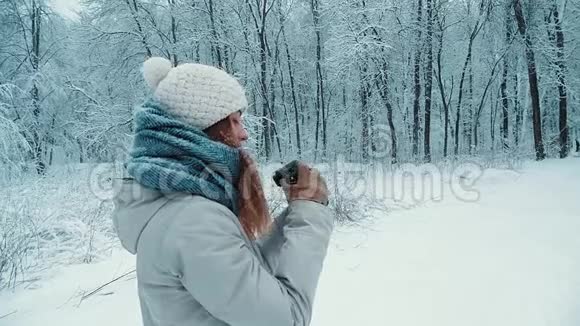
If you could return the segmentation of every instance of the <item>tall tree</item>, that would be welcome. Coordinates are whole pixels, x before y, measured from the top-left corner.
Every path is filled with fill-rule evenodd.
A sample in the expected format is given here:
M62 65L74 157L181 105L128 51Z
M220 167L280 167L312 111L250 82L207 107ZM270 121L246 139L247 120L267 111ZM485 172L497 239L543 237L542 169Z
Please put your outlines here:
M527 65L528 69L528 79L532 104L532 111L533 127L534 141L536 156L536 160L543 160L545 157L545 153L542 135L542 127L538 79L536 65L535 55L531 38L528 29L522 7L521 0L513 0L513 7L519 32L524 40Z
M295 82L295 70L293 67L293 59L290 53L290 49L287 38L285 28L285 18L280 11L280 16L281 32L284 44L289 77L291 94L293 111L294 111L294 123L296 140L297 152L299 157L303 156L302 155L302 148L300 126L300 119L299 104L297 98L297 94Z
M175 0L167 0L168 2L169 11L171 24L170 32L171 34L171 48L170 55L173 66L177 66L178 64L177 47L177 23L175 15Z
M569 141L569 131L567 122L568 118L568 102L566 78L566 72L565 53L564 49L565 43L564 33L562 27L562 19L556 1L552 0L550 12L551 21L553 18L553 26L555 37L555 44L557 55L556 63L557 69L558 87L559 117L559 140L560 150L559 152L560 158L564 158L568 155L570 146ZM564 0L564 5L567 3Z
M310 0L311 8L315 33L316 45L316 78L317 82L316 101L316 121L315 144L315 160L318 153L319 135L319 126L322 125L322 157L325 158L326 154L327 140L325 108L325 97L324 78L322 68L322 46L321 33L319 0Z
M420 120L419 120L421 84L420 71L422 51L421 52L422 42L422 13L423 5L422 0L418 0L417 5L417 14L416 18L417 32L416 46L414 62L414 87L413 122L413 154L415 157L418 155L419 143Z
M137 4L137 0L125 0L135 24L136 28L136 32L140 38L144 48L145 48L147 58L148 57L152 57L152 52L150 46L147 41L147 38L145 34L141 23L139 17L139 7Z
M426 44L427 52L425 91L425 105L424 109L425 113L424 141L424 159L427 163L431 161L431 148L430 144L431 128L431 115L432 93L433 69L433 47L432 43L433 35L433 0L426 0L427 6L427 31Z
M503 67L501 83L500 87L502 107L501 125L500 129L502 148L507 150L509 147L509 108L508 85L509 63L508 55L506 55L503 60ZM512 37L511 26L511 22L512 16L510 13L511 11L506 6L505 21L505 42L507 47L511 41Z
M36 0L32 0L30 9L31 37L31 45L30 60L32 68L33 78L33 83L31 93L33 108L33 113L36 125L33 131L33 144L36 167L38 173L43 174L45 170L45 163L42 157L43 145L43 141L44 141L40 126L41 101L39 91L38 78L40 70L41 48L41 34L42 30L41 25L43 12L41 9L41 4Z
M451 77L451 88L449 97L447 97L443 80L442 58L444 39L444 35L446 16L442 13L443 9L441 5L437 5L436 15L438 28L437 35L439 42L437 54L437 71L436 76L442 104L444 111L444 142L443 157L448 157L449 130L450 118L449 109L453 91L453 77Z
M225 67L223 60L222 52L220 45L218 41L218 35L215 15L214 4L213 0L208 0L207 2L208 12L210 20L210 26L212 38L211 47L213 56L215 54L216 66L223 68Z
M469 37L466 56L461 73L458 92L458 98L456 111L455 130L455 135L454 154L459 155L459 140L461 117L462 102L464 93L464 85L466 74L472 65L473 45L476 38L486 23L489 16L490 4L487 0L481 0L479 4L479 11L478 16L474 25L470 32ZM470 70L470 80L473 75ZM470 95L472 92L472 85L470 88Z

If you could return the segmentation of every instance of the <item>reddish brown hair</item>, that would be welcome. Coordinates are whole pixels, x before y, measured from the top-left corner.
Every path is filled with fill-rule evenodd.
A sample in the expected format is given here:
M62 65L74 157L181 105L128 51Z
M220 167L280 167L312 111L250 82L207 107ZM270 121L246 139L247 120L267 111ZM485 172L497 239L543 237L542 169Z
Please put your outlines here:
M238 191L238 205L239 209L238 218L244 230L250 239L254 239L268 231L272 221L263 189L256 161L252 157L249 152L241 148L241 143L232 136L231 130L232 126L229 117L224 119L204 130L205 133L211 138L232 147L240 148L240 169L239 173L240 177L235 186Z

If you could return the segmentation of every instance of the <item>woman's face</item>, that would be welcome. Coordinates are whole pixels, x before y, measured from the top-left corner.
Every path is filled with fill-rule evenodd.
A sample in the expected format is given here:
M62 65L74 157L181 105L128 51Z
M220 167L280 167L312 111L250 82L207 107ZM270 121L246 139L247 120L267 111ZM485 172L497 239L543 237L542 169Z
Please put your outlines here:
M248 134L243 125L242 116L240 111L231 114L227 117L215 124L205 130L204 130L209 136L211 138L217 141L219 141L232 147L238 148L242 146L244 142L248 139Z
M241 112L238 111L227 117L230 123L230 130L233 143L234 147L241 147L243 143L248 139L248 134L243 124Z

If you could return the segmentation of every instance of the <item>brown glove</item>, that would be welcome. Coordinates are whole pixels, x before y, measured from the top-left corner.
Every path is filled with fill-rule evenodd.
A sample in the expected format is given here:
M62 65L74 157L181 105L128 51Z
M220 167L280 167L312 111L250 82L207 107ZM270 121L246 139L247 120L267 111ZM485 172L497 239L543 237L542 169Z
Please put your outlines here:
M324 205L328 205L328 200L329 192L325 181L317 169L311 168L303 162L298 162L298 179L296 184L288 184L285 179L281 180L281 184L286 196L288 202L295 200L310 200Z

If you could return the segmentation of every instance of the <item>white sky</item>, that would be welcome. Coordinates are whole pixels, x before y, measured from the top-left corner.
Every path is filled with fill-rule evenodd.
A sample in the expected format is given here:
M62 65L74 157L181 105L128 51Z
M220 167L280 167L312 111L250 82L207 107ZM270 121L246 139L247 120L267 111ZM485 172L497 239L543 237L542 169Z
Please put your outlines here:
M68 18L73 19L79 18L77 13L81 10L80 0L50 0L51 3L55 11Z

